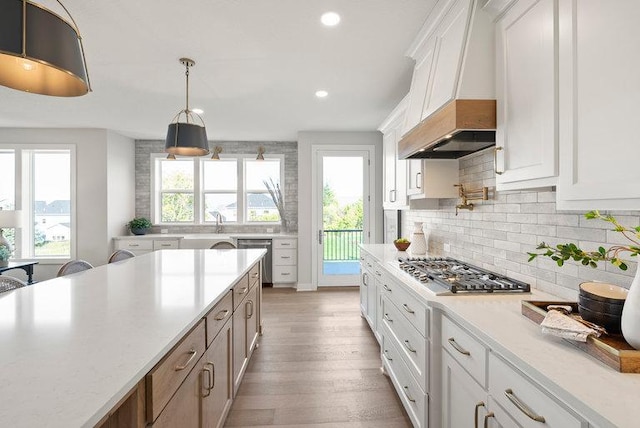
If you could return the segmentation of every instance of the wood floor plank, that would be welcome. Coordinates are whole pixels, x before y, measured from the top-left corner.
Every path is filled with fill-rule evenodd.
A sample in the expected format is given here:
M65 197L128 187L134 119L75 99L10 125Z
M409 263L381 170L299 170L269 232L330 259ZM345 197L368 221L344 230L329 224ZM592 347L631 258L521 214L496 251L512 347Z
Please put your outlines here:
M225 426L267 427L350 428L407 428L411 424L388 378L380 372L379 347L365 320L360 316L358 288L323 288L317 292L300 293L289 289L264 289L263 302L264 335L260 337L260 347L255 351L228 417Z

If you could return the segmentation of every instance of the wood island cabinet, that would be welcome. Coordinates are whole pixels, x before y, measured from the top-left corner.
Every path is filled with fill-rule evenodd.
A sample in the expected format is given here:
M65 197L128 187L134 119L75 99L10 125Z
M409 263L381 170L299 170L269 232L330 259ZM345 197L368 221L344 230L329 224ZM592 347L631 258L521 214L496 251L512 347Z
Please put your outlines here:
M223 426L251 355L257 345L260 323L260 297L261 289L260 264L256 263L247 274L243 275L206 315L178 342L146 376L144 380L97 426L101 428L142 428L148 426L156 428L218 428Z

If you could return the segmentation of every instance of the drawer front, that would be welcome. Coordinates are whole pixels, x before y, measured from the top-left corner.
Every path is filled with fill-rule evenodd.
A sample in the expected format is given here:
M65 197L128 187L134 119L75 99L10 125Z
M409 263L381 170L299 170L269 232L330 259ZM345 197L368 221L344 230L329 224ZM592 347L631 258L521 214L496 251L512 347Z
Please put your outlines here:
M413 326L419 331L422 336L426 338L430 337L429 320L429 310L424 304L414 297L405 289L403 285L389 278L389 275L383 274L381 277L381 291L402 313Z
M248 294L250 288L249 279L249 274L245 274L233 287L233 298L234 310L239 306L242 301Z
M283 249L274 251L273 256L273 262L274 266L295 266L297 263L297 250L281 250Z
M423 391L427 392L428 378L428 369L429 365L428 346L426 339L403 317L395 305L390 303L387 297L383 297L382 308L382 322L391 334L386 340L394 341L395 346L401 353L402 358L412 374L419 384Z
M273 248L274 250L279 249L296 249L297 247L297 239L273 239L272 242Z
M206 327L207 347L211 344L226 322L232 317L233 309L233 294L230 290L223 299L215 305L213 309L206 315Z
M297 266L273 266L273 282L277 283L281 283L296 282L297 280Z
M388 340L389 333L385 325L383 336L382 357L384 365L388 371L400 399L412 422L414 427L423 428L427 426L428 416L428 404L427 394L424 393L410 373L404 362L400 356L402 351L398 350L394 343Z
M178 249L179 247L179 240L154 240L153 243L153 250L172 249Z
M474 337L455 323L445 316L442 316L442 347L451 354L476 381L484 388L486 388L486 380L487 348Z
M153 250L153 240L144 239L140 240L116 240L116 249L125 249L134 251L141 250Z
M260 263L256 263L250 270L248 274L249 280L250 288L252 288L256 285L257 285L260 279Z
M588 426L585 422L558 403L556 399L533 383L520 372L491 352L489 359L489 392L502 408L506 410L517 423L524 428L543 426L565 428L578 427L582 428ZM544 417L544 422L540 419Z
M189 374L205 351L206 336L205 331L205 321L203 319L146 375L147 397L147 415L149 420L155 420L183 381Z

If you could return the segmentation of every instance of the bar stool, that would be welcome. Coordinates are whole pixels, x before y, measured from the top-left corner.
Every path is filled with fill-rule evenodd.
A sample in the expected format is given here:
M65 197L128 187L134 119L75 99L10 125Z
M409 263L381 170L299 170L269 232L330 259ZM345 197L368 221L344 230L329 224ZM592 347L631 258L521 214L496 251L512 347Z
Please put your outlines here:
M83 260L73 260L64 264L59 270L56 276L59 277L87 270L93 268L93 265Z
M108 258L108 263L111 263L120 261L135 257L134 253L128 250L124 249L119 249L121 250L117 250Z
M28 284L18 279L13 277L0 275L0 293L2 293L26 286Z

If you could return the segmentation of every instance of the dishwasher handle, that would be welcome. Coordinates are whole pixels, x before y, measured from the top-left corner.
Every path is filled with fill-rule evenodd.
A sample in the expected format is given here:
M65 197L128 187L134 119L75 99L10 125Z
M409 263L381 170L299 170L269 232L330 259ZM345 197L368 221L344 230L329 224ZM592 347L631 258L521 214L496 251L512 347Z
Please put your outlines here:
M238 242L238 246L252 246L260 247L265 246L265 247L273 245L272 244L272 240L256 240L244 239L240 239L236 242Z

